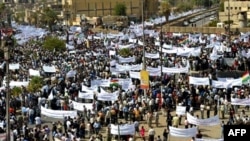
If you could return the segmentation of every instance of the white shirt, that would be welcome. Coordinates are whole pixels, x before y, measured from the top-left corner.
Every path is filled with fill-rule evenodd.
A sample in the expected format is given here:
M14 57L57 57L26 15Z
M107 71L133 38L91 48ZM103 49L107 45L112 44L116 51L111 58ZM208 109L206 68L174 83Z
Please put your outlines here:
M67 128L70 128L71 122L69 120L66 122Z
M35 117L35 124L37 125L41 124L41 118L39 117Z

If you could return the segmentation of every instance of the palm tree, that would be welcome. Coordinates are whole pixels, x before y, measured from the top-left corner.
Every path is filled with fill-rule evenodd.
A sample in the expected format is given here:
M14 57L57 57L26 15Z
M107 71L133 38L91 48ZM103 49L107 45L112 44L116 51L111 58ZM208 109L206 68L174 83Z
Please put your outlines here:
M168 18L171 12L171 7L170 3L166 0L162 0L160 4L160 13L165 16L167 21L168 21Z
M35 77L32 77L27 88L29 92L35 93L36 92L40 91L40 89L41 89L43 85L43 81L41 77L37 76L33 76Z
M44 8L42 13L41 14L41 21L43 24L48 26L50 30L52 30L52 26L55 25L58 20L58 18L56 12L51 9L52 8L47 7L45 8Z

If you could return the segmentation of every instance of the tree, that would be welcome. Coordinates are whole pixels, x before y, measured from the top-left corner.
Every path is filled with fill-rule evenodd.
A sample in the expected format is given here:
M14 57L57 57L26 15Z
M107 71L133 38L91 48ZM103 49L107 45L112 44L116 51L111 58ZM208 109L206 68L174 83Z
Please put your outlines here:
M22 92L22 88L20 87L16 87L16 86L12 88L11 91L11 95L15 97L18 97Z
M130 49L128 48L122 48L124 49L120 49L118 53L119 55L123 57L127 57L132 56L132 53Z
M52 8L46 7L42 10L44 11L41 13L41 20L42 24L47 25L49 27L50 31L52 31L52 27L58 20L58 18L56 12L51 9Z
M67 50L66 49L66 45L64 41L59 39L59 38L51 36L48 36L43 43L43 48L50 51L60 51L58 52L63 51Z
M224 12L224 2L221 2L219 5L219 10L220 12Z
M167 0L162 0L160 4L160 13L166 17L166 18L168 22L168 18L171 12L171 6Z
M19 12L15 14L14 18L17 23L21 23L24 22L25 14L25 12L23 11L21 12Z
M193 9L193 6L189 3L181 3L179 4L178 5L176 11L177 12L181 12L188 11Z
M119 3L115 5L114 10L114 14L118 16L126 16L126 9L127 9L125 4L123 3Z
M41 77L37 76L33 76L30 81L28 86L27 89L29 92L33 92L34 93L40 91L40 89L41 89L43 85L43 81Z

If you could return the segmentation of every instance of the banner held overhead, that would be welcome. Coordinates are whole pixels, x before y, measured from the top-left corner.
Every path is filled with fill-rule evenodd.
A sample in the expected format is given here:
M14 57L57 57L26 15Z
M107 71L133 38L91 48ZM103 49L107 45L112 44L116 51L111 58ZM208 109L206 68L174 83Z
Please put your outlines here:
M149 72L145 70L141 70L140 73L141 87L141 89L148 89L149 87Z

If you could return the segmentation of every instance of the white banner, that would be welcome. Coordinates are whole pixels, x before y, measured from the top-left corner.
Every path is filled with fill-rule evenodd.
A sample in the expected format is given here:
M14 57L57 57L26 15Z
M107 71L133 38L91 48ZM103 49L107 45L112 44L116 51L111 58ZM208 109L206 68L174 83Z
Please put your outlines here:
M176 114L179 115L185 115L186 113L186 106L176 106Z
M145 57L147 58L156 59L160 58L160 57L159 53L154 54L150 53L145 53Z
M242 84L242 79L240 78L236 79L228 79L216 81L217 80L212 80L212 87L217 88L231 88L235 86L241 86Z
M103 101L114 101L118 100L118 91L111 93L109 93L105 91L104 91L102 88L100 93L98 93L97 98L98 100Z
M135 62L135 57L134 56L132 57L124 58L120 56L118 58L120 63L126 63Z
M91 80L91 87L93 88L99 86L105 87L109 87L110 85L110 80L108 79L97 79L95 80Z
M29 83L28 81L24 82L20 81L11 81L10 83L10 87L23 87L21 86L27 87Z
M19 63L15 64L9 64L9 69L12 70L18 70L20 67Z
M200 85L210 85L209 80L209 78L207 77L202 78L189 76L189 84Z
M192 137L196 136L197 132L197 128L196 127L190 128L185 129L172 127L170 125L169 130L170 130L169 132L171 136L180 137Z
M29 75L32 76L40 76L40 72L37 70L29 69Z
M130 78L140 79L140 72L136 72L130 71L129 74Z
M73 107L75 110L82 111L84 110L84 106L85 106L87 110L92 110L93 108L93 104L91 103L81 103L73 101L72 100Z
M224 139L203 139L205 138L200 139L196 138L195 141L224 141Z
M137 71L142 70L142 64L132 65L127 64L125 65L121 65L117 63L115 66L116 66L116 70L121 71L129 71L133 70Z
M237 105L246 106L250 105L250 99L241 99L235 98L231 98L231 105Z
M161 69L163 69L163 73L172 73L170 74L179 73L188 73L189 72L189 68L188 67L178 68L174 67L170 68L164 67Z
M73 118L77 117L77 111L73 111L57 110L47 109L41 106L41 114L48 117L59 119L64 119L64 117L66 117L71 116L69 117Z
M43 68L44 72L51 73L55 73L56 71L56 70L55 66L43 66Z
M118 134L123 135L134 135L135 133L135 125L133 124L129 124L117 125L111 124L111 128L110 130L111 134L116 135L120 135Z
M195 117L188 113L187 114L187 118L188 122L195 125L208 126L212 126L219 125L220 123L220 121L218 115L216 115L216 116L205 119L199 119Z
M78 96L79 98L86 99L94 99L94 92L88 92L90 91L86 92L80 92L79 90Z

